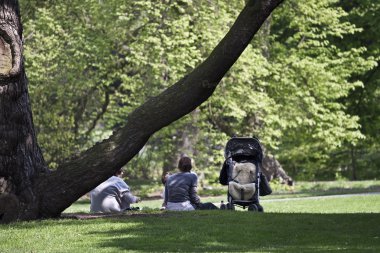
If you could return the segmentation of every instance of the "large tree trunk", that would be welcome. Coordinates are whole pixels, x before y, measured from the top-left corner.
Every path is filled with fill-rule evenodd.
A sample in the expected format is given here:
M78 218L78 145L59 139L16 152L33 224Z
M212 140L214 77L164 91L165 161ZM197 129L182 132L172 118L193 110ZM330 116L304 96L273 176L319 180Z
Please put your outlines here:
M37 195L34 191L33 187L41 172L46 172L45 164L40 150L37 144L30 107L27 85L27 79L24 70L22 55L22 30L17 1L5 0L0 2L0 108L0 192L1 196L0 201L0 215L3 215L3 219L11 219L9 216L25 219L30 218L30 214L35 213L38 208ZM9 205L12 208L17 201L19 209L5 212Z
M36 142L28 96L27 85L22 58L22 31L19 18L18 1L14 0L0 0L0 35L1 55L5 55L0 62L1 67L0 84L0 125L1 129L0 170L0 176L12 185L12 192L20 203L17 208L17 217L21 219L30 219L52 217L56 217L80 197L108 178L117 170L131 160L136 153L142 148L152 134L192 111L210 97L221 79L239 57L270 13L280 4L283 0L249 0L230 30L205 61L190 73L158 96L147 101L128 116L125 126L114 131L112 136L59 167L55 172L45 173L43 158ZM6 206L5 202L0 197L0 207ZM3 217L8 215L10 211L4 210Z

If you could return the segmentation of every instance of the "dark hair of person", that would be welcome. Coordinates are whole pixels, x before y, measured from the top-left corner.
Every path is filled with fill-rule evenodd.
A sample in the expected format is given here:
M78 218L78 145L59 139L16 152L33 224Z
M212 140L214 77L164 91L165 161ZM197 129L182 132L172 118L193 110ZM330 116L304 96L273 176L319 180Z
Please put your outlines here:
M179 160L178 167L181 170L179 171L185 172L189 172L192 168L191 159L188 157L183 157Z
M162 184L164 184L165 186L168 177L171 175L169 172L166 172L163 176L162 174L161 180Z
M116 171L114 175L117 176L122 175L120 174L124 173L123 168L120 168L120 169Z

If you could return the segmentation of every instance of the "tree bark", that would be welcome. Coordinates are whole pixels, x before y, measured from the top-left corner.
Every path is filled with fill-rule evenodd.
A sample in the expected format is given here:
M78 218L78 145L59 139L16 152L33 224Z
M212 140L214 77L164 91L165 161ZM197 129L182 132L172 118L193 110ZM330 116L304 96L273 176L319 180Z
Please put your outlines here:
M35 213L38 208L36 199L37 197L33 187L40 174L47 171L41 151L37 144L30 106L27 84L28 84L24 69L22 55L22 29L17 1L5 0L0 1L0 176L1 186L0 193L2 197L0 200L1 211L5 220L9 212L5 211L10 202L8 201L10 198L19 203L18 210L12 210L11 215L21 219L27 219L31 213ZM9 198L4 195L13 195Z
M157 96L148 100L129 115L123 127L116 130L110 138L97 144L77 157L63 164L54 172L46 173L45 164L36 140L30 108L27 87L27 82L21 57L22 47L22 31L19 19L18 1L13 0L0 0L0 35L3 40L10 45L12 58L12 69L7 73L1 74L0 110L1 144L0 176L6 178L11 181L15 188L14 193L20 201L22 208L18 209L20 219L30 219L56 217L80 197L108 178L121 167L133 158L144 145L152 134L192 111L210 97L220 81L244 50L267 17L283 0L249 0L230 30L205 61L175 84Z
M280 182L287 185L292 186L294 183L293 179L287 174L280 163L274 156L267 153L265 153L264 156L262 163L262 171L266 178L270 181L277 178L280 179Z
M350 153L351 157L351 161L352 175L352 179L353 181L357 180L356 167L357 167L356 164L355 147L352 144L351 146L351 151Z

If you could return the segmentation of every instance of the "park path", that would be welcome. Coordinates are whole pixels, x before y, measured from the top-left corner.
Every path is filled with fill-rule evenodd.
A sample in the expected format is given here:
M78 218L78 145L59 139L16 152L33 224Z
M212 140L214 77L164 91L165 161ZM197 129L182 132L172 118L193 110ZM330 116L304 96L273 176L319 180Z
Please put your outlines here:
M380 192L369 192L367 193L362 193L344 194L328 195L320 196L300 197L285 198L269 199L265 199L265 197L260 197L260 202L261 204L265 203L276 202L295 201L304 200L308 200L332 198L342 198L356 196L361 196L376 195L380 195ZM218 207L220 206L220 202L214 202L212 203Z
M380 193L380 192L371 192L367 193L363 193L347 194L332 195L318 196L304 197L288 198L270 199L265 199L261 198L260 201L261 202L263 203L268 202L273 202L290 201L294 201L312 199L317 199L336 198L340 198L356 196L376 195L379 195Z

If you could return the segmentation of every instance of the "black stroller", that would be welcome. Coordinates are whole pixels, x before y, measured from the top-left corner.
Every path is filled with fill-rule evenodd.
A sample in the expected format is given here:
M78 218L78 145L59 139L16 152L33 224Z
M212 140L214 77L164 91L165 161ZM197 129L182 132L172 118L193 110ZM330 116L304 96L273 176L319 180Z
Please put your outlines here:
M226 209L234 210L236 205L241 206L244 210L247 206L249 211L254 211L263 212L263 208L259 202L259 196L271 195L272 191L266 178L261 172L261 169L263 157L263 151L260 141L256 138L234 137L227 142L225 149L225 161L221 170L219 180L222 185L228 185L227 200L229 202L225 205Z

